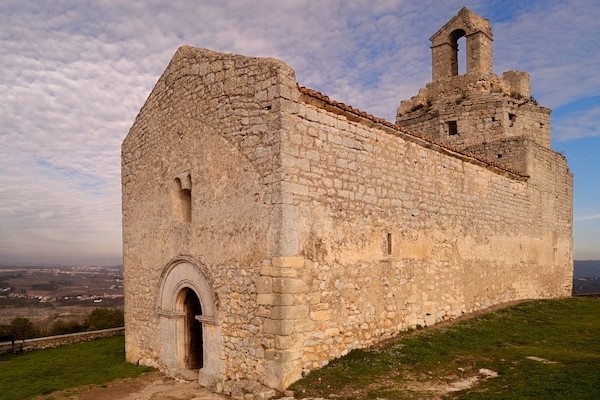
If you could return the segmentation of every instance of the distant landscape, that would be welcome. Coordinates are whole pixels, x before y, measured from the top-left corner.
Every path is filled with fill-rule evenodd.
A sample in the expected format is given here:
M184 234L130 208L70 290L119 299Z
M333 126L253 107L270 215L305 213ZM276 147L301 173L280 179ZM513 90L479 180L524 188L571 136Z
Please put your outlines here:
M0 325L9 323L15 318L19 317L26 318L40 326L49 325L58 321L74 321L81 323L94 308L112 308L123 309L123 272L121 266L106 267L86 266L73 267L0 266Z
M574 266L573 289L573 294L579 295L588 294L600 294L600 260L574 260Z

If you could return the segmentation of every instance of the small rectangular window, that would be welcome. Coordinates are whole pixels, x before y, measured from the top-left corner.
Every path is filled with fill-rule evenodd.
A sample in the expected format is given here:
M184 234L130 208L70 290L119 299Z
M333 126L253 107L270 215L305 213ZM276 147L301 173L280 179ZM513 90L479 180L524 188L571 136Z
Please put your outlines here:
M392 250L393 252L392 245L392 235L391 233L387 233L387 255L392 255Z
M449 135L458 135L457 122L458 121L448 121L448 131Z
M188 172L174 178L173 185L172 195L174 216L176 221L184 223L188 223L191 222L192 216L192 187L191 176Z
M514 126L514 124L516 120L516 115L511 113L508 114L509 120L509 125L510 127Z

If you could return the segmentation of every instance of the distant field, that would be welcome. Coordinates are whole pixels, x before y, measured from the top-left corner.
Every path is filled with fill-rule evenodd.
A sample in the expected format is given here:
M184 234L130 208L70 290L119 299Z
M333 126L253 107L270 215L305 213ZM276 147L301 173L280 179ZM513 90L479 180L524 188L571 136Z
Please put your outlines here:
M0 324L7 324L16 317L26 318L40 325L48 325L58 320L82 322L86 315L95 308L123 308L123 279L121 267L5 267L0 267Z
M574 260L574 278L600 278L600 260Z
M124 336L116 336L52 349L32 351L23 355L6 355L0 356L0 400L20 400L27 399L39 394L48 394L54 391L84 385L96 384L100 386L117 378L134 377L150 370L150 369L125 362L124 351Z
M573 294L600 294L600 260L587 260L583 261L575 260L574 265Z
M343 399L471 399L492 400L496 399L593 400L600 399L600 298L572 298L570 299L528 302L436 329L429 329L401 335L396 341L384 347L354 351L305 377L291 387L301 396Z

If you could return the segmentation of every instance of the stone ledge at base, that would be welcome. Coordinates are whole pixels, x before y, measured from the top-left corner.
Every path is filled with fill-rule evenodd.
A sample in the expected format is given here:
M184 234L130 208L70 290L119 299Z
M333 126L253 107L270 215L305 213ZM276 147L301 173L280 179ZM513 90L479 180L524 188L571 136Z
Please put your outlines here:
M60 335L22 340L15 341L13 349L11 342L0 343L0 354L13 351L19 351L23 352L40 349L52 348L62 346L79 342L88 341L100 338L115 336L124 334L124 327L120 327L116 328L113 328L101 330Z

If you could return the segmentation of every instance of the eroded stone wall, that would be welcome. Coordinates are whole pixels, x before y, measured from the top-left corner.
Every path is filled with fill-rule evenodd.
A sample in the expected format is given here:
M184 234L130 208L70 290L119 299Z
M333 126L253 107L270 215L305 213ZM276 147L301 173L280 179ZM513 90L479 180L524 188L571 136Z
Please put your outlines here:
M296 328L289 334L302 343L300 357L305 373L354 348L363 347L409 327L432 324L493 305L518 299L567 296L570 292L569 280L571 267L569 209L570 177L564 160L547 149L529 156L529 171L540 176L531 180L449 154L441 149L384 127L330 111L313 99L305 99L307 103L290 105L292 112L284 121L286 180L293 184L293 200L297 207L297 227L303 264L296 272L305 282L300 304L308 304L307 315L295 317ZM560 174L560 183L547 178L549 174Z
M514 92L510 83L494 76L483 79L463 74L447 82L430 83L416 96L408 101L403 101L399 108L396 123L440 143L446 143L457 149L460 149L515 137L524 137L550 149L550 110L539 106L529 97L522 97ZM455 123L455 131L451 132L450 123Z

